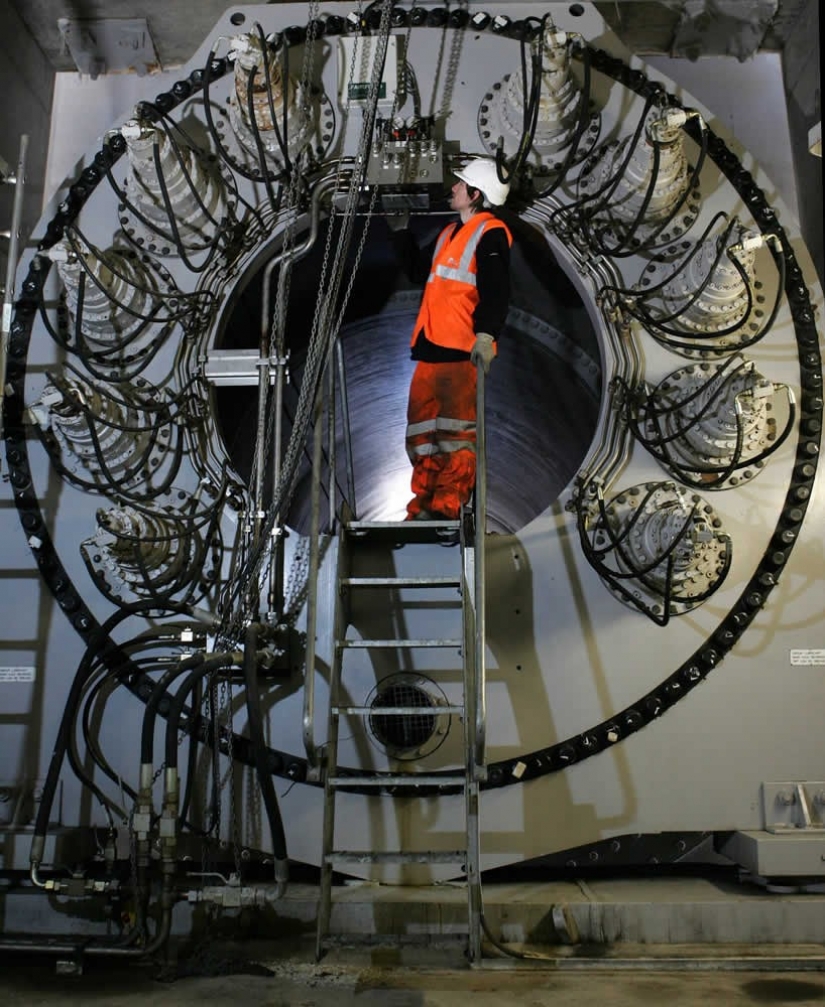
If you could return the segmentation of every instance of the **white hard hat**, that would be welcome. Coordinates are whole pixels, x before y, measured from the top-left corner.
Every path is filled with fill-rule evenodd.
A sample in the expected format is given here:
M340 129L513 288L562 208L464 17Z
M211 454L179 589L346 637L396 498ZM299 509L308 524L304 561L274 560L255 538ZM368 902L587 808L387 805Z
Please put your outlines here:
M502 182L499 177L499 170L493 159L478 158L471 161L462 169L455 172L456 177L462 180L468 185L481 191L487 202L495 206L501 206L506 201L510 187L509 182Z

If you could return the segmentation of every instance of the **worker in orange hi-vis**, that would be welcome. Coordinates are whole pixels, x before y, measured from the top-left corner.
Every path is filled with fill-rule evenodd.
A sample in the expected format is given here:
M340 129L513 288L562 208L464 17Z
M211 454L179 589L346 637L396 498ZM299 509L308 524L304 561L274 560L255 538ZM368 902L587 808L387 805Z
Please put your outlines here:
M502 180L500 170L493 159L477 158L455 173L458 179L451 189L450 206L459 214L460 222L448 224L436 238L419 313L412 333L411 356L417 362L409 392L406 437L406 448L413 467L411 485L413 496L407 506L407 520L456 519L473 491L476 467L476 388L479 363L487 374L497 351L497 339L505 325L510 293L509 268L512 235L505 223L488 208L503 205L509 193L509 183ZM387 219L391 229L398 230L398 221Z

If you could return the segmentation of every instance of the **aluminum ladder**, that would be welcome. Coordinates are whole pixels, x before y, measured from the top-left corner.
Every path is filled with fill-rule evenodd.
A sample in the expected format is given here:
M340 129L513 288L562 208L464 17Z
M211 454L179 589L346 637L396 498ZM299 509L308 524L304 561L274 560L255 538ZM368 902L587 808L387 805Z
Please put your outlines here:
M340 524L334 628L334 650L330 672L328 732L323 769L324 801L320 892L317 919L316 959L320 960L328 946L360 944L357 934L330 933L333 898L333 871L357 864L456 864L456 874L464 873L467 887L467 927L457 936L466 937L466 956L471 963L480 961L482 913L480 876L479 785L484 776L483 740L484 724L483 672L478 674L479 651L483 665L483 617L477 618L478 585L473 513L466 509L460 521L350 522ZM462 654L460 702L438 708L438 713L460 718L464 764L454 770L365 773L338 767L340 719L347 717L364 724L377 712L373 705L358 706L346 701L347 656L355 649L368 650L394 650L411 656L423 648L453 648ZM442 793L463 793L466 843L458 850L346 850L335 847L336 801L348 789L363 793L390 791L397 796L419 796ZM434 596L446 587L458 590L461 604L457 607L454 594L449 606L460 609L461 623L456 636L437 638L348 639L347 630L350 625L350 602L357 592L370 591L390 607L400 591L432 591ZM352 573L359 555L380 543L394 549L415 549L426 546L440 572L423 576L374 576ZM422 706L380 706L381 718L421 716ZM432 546L451 534L458 539L456 546L446 551ZM400 945L413 942L413 935L393 935ZM458 567L445 576L444 568Z

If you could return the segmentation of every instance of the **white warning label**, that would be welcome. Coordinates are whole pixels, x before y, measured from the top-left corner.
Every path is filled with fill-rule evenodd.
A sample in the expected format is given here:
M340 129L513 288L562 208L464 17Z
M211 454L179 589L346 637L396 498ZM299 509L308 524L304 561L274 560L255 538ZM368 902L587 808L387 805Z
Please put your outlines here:
M19 666L13 667L7 666L5 667L0 667L0 683L18 683L33 682L35 678L35 667Z
M821 649L790 649L790 664L793 666L821 666L825 665L825 648Z

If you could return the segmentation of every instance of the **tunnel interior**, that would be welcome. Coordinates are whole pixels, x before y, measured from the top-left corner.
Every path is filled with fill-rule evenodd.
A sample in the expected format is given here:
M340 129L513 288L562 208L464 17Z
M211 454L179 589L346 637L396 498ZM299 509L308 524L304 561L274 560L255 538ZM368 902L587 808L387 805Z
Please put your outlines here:
M488 530L513 534L552 504L577 471L591 443L597 423L602 382L598 341L586 307L539 230L511 213L505 219L514 236L511 258L511 306L497 356L486 382ZM384 219L359 220L344 269L341 291L353 283L340 329L349 416L344 417L339 395L336 416L337 484L345 488L343 429L349 427L353 461L356 515L363 520L401 520L409 495L410 469L404 446L407 394L414 366L408 349L422 290L405 277ZM290 371L284 398L284 438L291 433L324 266L330 226L339 229L338 218L323 221L310 253L292 265L285 328ZM217 428L233 469L248 483L252 469L257 429L257 387L217 387L214 401ZM257 348L259 342L264 266L259 260L239 282L217 345L219 349ZM310 517L310 462L306 446L286 523L301 534L308 533ZM441 213L414 216L409 227L422 248L434 239L447 220ZM356 255L365 225L367 232L360 258ZM338 235L331 235L333 254ZM271 289L277 289L277 267Z

